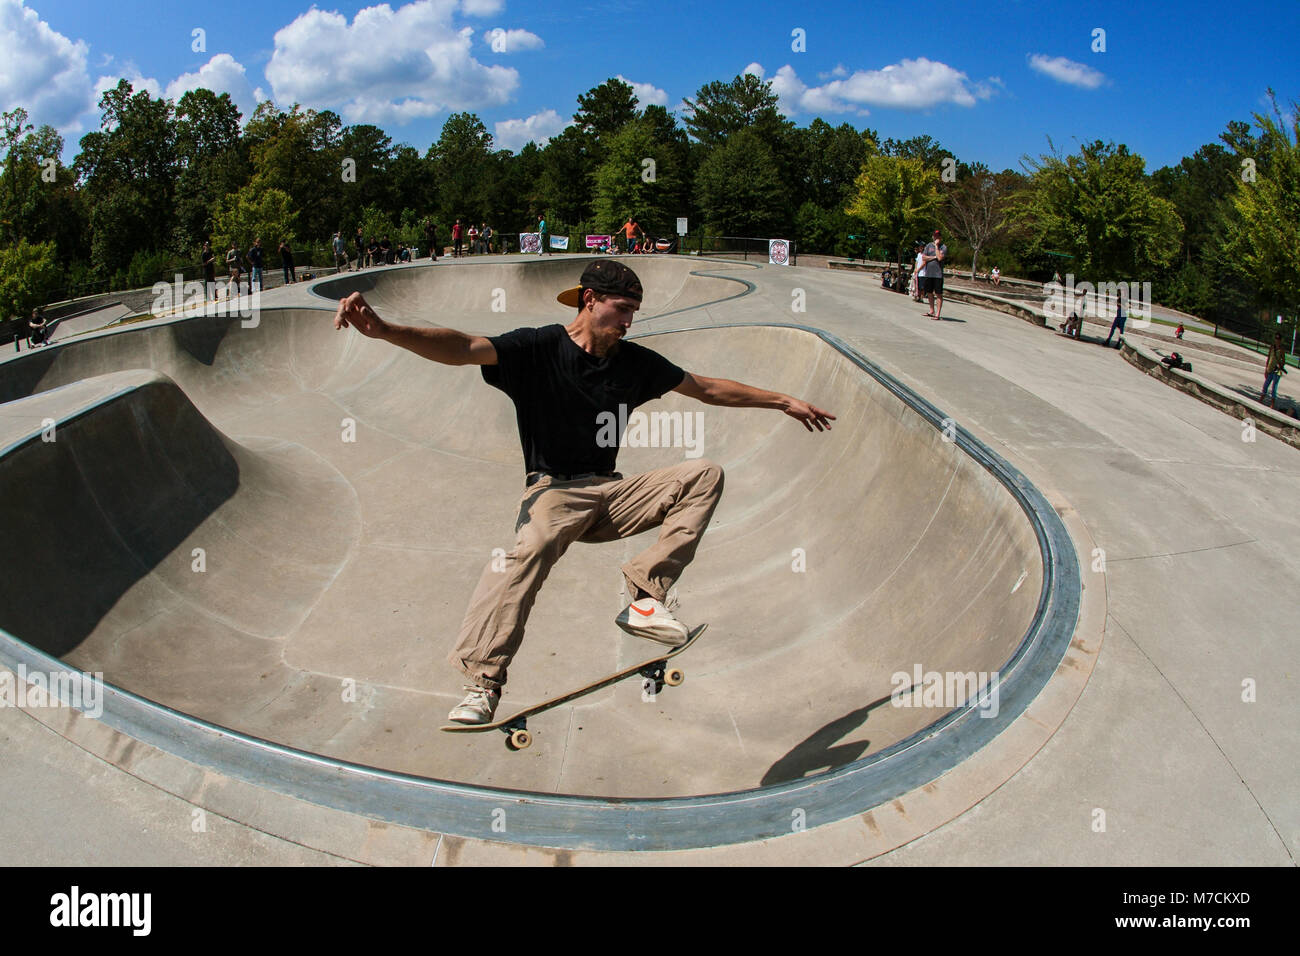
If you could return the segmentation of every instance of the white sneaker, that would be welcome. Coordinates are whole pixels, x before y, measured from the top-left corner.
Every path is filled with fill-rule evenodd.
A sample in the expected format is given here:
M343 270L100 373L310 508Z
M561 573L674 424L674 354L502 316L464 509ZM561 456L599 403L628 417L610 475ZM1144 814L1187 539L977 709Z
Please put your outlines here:
M461 703L448 714L449 721L467 724L484 724L491 723L501 695L499 690L484 688L473 685L464 685L463 689L470 692Z
M631 635L645 638L674 647L684 644L688 638L689 631L685 624L677 620L666 606L656 599L647 597L632 602L616 618L616 624Z

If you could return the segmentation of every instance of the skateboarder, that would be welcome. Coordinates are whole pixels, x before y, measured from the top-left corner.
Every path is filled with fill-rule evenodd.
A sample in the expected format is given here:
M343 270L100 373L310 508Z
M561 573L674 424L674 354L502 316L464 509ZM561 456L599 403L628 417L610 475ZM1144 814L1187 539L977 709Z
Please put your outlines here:
M516 525L517 539L499 571L490 562L483 572L448 660L469 678L465 700L448 714L451 721L469 724L491 723L535 598L552 567L573 541L610 542L662 525L658 540L622 567L631 602L615 620L626 632L670 645L683 644L689 631L664 605L667 593L694 555L723 489L723 470L713 463L699 458L624 479L615 469L618 447L601 424L672 390L710 405L776 408L802 422L808 430L827 431L835 415L791 396L687 372L646 347L623 340L642 301L643 287L633 271L615 260L600 259L585 268L579 285L560 293L556 300L578 311L571 324L522 328L494 337L475 336L444 328L401 327L385 322L357 292L341 301L335 319L336 330L351 325L368 337L386 340L425 358L448 365L479 365L485 382L509 394L514 403L527 474Z

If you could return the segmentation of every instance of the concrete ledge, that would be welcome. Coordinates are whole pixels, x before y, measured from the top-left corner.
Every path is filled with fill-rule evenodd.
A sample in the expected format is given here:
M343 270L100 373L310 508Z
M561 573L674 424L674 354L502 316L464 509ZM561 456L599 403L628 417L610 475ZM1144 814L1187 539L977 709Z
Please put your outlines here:
M1159 355L1125 338L1120 351L1126 361L1165 383L1241 420L1250 419L1257 429L1295 447L1300 448L1300 422L1232 391L1219 384L1194 373L1180 369L1172 370L1163 365Z

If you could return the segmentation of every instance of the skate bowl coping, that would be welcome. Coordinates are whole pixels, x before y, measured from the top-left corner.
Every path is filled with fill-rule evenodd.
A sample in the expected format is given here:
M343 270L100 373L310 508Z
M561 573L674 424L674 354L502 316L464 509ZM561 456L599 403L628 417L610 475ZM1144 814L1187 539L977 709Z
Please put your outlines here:
M726 470L724 499L678 589L687 623L710 622L708 635L680 659L688 681L647 701L631 681L542 716L531 751L510 755L495 735L438 735L434 729L459 697L461 678L444 661L481 568L510 542L523 477L512 406L471 369L447 368L333 327L324 307L266 309L255 329L226 318L196 318L95 336L0 365L1 557L38 575L56 601L30 601L30 585L12 574L0 588L0 664L105 674L103 722L122 733L197 764L298 798L401 825L540 846L608 850L688 849L784 836L797 809L809 828L860 813L935 778L983 748L1028 706L1062 660L1079 610L1080 569L1063 525L1041 494L1011 466L847 344L819 329L761 323L646 331L637 339L686 368L803 396L839 416L831 433L811 434L775 410L708 408L673 394L642 409L668 422L698 421L696 448L664 441L623 448L619 468L628 475L700 453ZM572 547L542 589L502 707L517 708L611 671L645 653L610 623L621 606L619 565L651 538ZM494 265L455 279L417 268L327 280L328 296L369 284L367 299L411 322L440 301L466 330L484 334L565 319L542 294L582 262ZM654 306L670 312L737 293L738 284L665 265ZM506 837L492 831L492 809L505 807L512 824ZM491 290L505 288L509 312L492 312ZM32 488L59 508L31 508Z

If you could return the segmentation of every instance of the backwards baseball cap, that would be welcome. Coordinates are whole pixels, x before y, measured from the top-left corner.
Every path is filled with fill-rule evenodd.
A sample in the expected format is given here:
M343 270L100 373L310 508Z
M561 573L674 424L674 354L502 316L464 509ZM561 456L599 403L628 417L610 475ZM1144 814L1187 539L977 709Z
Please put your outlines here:
M557 301L567 306L576 307L581 305L583 289L591 289L600 294L621 296L641 302L643 295L642 284L633 270L619 262L609 259L599 259L589 264L583 271L579 285L565 290L557 296Z
M939 237L941 236L941 232L939 229L935 229L933 233L934 238L935 237Z

